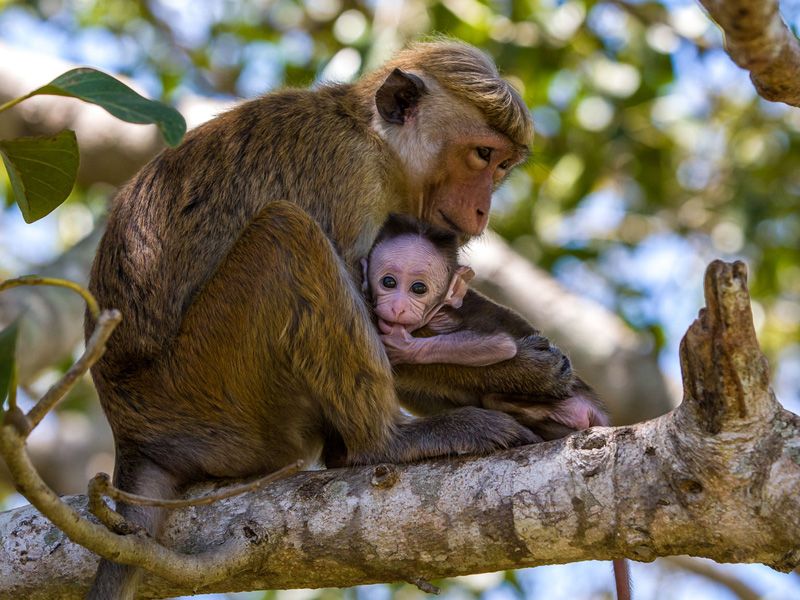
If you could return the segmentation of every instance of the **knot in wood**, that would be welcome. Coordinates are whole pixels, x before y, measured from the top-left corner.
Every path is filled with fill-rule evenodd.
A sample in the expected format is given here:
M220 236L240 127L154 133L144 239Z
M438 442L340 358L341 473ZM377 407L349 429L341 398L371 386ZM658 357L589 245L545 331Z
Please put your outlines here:
M380 464L374 468L371 480L371 484L376 487L383 488L389 488L394 486L399 479L399 474L396 466L389 464Z
M657 556L655 552L651 547L644 545L638 545L631 548L631 551L636 560L642 562L652 562Z
M269 542L270 537L268 532L258 523L252 520L247 520L242 524L241 529L242 533L249 544L254 545L260 545Z
M684 478L677 481L678 488L681 492L687 495L697 495L702 493L704 489L701 483L692 479Z
M569 439L568 443L572 450L569 460L584 477L590 477L598 473L612 452L611 445L607 436L599 431L587 430L573 434Z

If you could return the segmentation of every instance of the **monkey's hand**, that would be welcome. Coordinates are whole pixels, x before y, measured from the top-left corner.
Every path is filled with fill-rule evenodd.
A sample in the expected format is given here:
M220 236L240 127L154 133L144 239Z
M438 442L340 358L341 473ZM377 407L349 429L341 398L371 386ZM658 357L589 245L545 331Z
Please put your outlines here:
M380 337L387 355L392 365L403 364L421 364L424 353L425 338L413 338L406 328L400 325L387 323L379 319L378 325L381 332Z

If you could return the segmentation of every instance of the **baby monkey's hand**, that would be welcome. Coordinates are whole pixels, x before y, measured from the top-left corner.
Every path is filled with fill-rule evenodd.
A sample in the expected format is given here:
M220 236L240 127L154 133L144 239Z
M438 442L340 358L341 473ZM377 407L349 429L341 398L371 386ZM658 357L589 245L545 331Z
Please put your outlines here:
M420 364L422 362L422 357L424 346L424 338L413 338L406 328L401 325L388 323L379 319L378 324L381 333L380 337L390 362L394 365L401 364Z

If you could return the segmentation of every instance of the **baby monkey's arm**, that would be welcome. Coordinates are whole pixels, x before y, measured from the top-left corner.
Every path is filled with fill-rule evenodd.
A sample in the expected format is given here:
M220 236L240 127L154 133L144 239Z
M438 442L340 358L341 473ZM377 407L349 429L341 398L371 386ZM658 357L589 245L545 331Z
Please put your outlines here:
M395 325L394 327L380 321L381 337L391 364L432 364L437 363L479 367L491 365L513 358L517 353L517 345L513 338L506 333L483 334L467 330L425 337L413 337L405 328Z

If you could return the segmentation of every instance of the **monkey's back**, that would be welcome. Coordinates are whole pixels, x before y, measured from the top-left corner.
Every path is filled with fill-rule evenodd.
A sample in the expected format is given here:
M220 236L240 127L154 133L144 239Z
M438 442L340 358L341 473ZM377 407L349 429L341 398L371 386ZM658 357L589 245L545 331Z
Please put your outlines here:
M108 351L92 372L116 435L127 419L139 420L140 409L164 401L163 376L158 373L191 305L249 224L270 201L287 200L308 211L351 267L369 249L358 244L368 245L387 214L386 205L400 208L402 190L385 185L399 169L393 156L369 126L370 113L366 105L356 101L349 86L328 86L315 91L289 90L248 102L190 132L178 148L165 150L141 170L116 197L91 273L90 288L102 306L121 310L124 319L109 341ZM307 252L299 239L292 252ZM264 270L275 268L265 256ZM87 318L87 334L93 325Z

